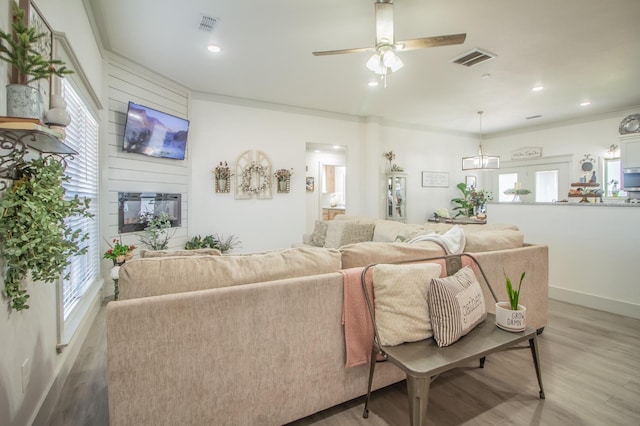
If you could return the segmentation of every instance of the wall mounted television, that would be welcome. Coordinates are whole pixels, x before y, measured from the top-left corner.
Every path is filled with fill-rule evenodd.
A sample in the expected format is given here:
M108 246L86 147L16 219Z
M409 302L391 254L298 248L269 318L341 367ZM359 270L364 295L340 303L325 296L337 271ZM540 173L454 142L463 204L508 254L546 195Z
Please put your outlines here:
M189 126L189 121L133 102L129 102L126 120L123 145L123 151L137 153L154 157L184 160Z

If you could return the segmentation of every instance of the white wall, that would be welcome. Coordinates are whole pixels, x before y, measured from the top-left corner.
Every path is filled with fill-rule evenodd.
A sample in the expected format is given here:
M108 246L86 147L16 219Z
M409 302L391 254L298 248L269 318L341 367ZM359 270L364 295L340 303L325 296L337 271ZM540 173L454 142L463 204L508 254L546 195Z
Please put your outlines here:
M99 304L99 298L95 298L91 310L69 344L59 355L56 351L57 337L55 284L26 282L26 286L31 296L29 300L30 309L19 312L2 309L0 315L0 424L18 426L36 424L47 424L48 416L59 395L59 390L65 380L93 320ZM65 33L85 72L91 75L90 81L95 92L101 94L102 60L88 22L87 16L81 0L37 0L37 4L54 30ZM6 31L9 27L10 4L9 0L0 0L0 26ZM6 66L3 61L0 70L0 88L8 82ZM25 388L23 393L21 365L28 358L28 363ZM0 107L4 115L6 107L3 96ZM7 299L1 298L5 307Z
M593 205L565 205L500 203L488 205L488 215L490 223L512 223L518 225L525 235L527 242L549 245L549 294L551 298L633 317L640 318L640 287L638 283L638 254L640 250L640 229L637 222L640 215L640 207Z
M571 199L572 205L489 204L488 209L488 220L493 223L514 223L524 230L527 242L547 244L550 250L550 297L629 316L640 318L640 292L635 264L640 248L640 229L638 222L640 207L617 207L578 205L579 199ZM618 125L625 116L640 111L640 107L594 117L588 121L584 120L510 133L491 137L485 140L485 149L493 154L501 155L503 159L509 159L512 150L527 146L542 147L543 156L573 155L573 166L570 173L573 183L581 176L580 161L586 153L597 159L604 157L611 144L619 145ZM599 183L602 178L601 165L599 160L596 171Z
M235 252L251 252L290 247L293 242L300 242L306 227L306 206L307 194L305 188L306 142L346 145L349 152L347 163L349 175L357 176L362 165L359 159L360 143L360 125L357 120L332 118L301 113L294 110L270 109L254 103L238 104L222 101L218 98L200 94L193 94L189 142L191 151L191 192L189 214L189 236L217 233L226 235L235 234L243 243ZM293 168L294 172L291 183L291 192L284 194L273 191L273 199L235 200L235 182L232 183L231 193L215 193L211 170L221 161L227 161L234 171L237 157L247 150L261 150L270 158L274 170L281 168ZM354 209L360 205L357 184L349 179L347 192L353 195Z
M233 100L201 94L193 94L191 116L192 125L189 140L192 155L189 236L215 233L234 234L244 243L236 252L251 252L290 247L292 243L301 242L303 233L311 230L311 223L320 216L307 217L309 197L305 190L306 142L347 146L347 208L349 214L383 217L386 200L384 191L385 151L394 150L397 154L396 163L404 167L408 175L408 222L424 223L436 208L450 205L450 199L456 196L455 183L464 180L459 164L462 155L475 152L477 141L466 136L392 126L386 126L335 114L324 114L311 111ZM272 200L238 200L234 198L235 184L229 194L215 194L211 169L221 161L228 161L234 167L238 156L246 150L263 150L270 158L274 168L294 168L290 194L274 193ZM422 170L439 171L450 171L450 188L421 188L421 174Z

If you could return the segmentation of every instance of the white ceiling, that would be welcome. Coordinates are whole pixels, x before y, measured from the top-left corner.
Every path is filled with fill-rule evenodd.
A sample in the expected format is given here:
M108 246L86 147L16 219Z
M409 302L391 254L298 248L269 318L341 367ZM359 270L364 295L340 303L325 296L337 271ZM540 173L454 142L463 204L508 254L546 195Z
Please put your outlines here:
M388 87L369 88L366 83L373 76L365 67L368 54L356 54L314 57L312 51L373 46L375 36L373 0L91 0L104 47L196 91L366 117L380 117L386 121L413 124L429 128L477 133L479 129L478 110L484 110L482 127L485 134L585 117L640 105L640 0L398 0L394 2L396 40L466 32L466 42L462 45L417 50L399 53L406 67L388 77ZM475 47L497 54L497 58L467 69L449 60ZM202 14L220 19L211 33L198 30ZM209 41L221 45L224 51L214 56L205 49ZM535 93L530 88L541 83L546 89ZM592 101L589 107L578 106L584 99ZM530 121L524 117L542 115Z

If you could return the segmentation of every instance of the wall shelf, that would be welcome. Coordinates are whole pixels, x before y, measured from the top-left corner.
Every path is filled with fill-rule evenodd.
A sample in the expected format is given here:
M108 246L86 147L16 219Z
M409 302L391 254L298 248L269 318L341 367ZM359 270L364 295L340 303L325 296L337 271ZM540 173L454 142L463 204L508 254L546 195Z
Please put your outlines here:
M61 161L66 162L66 158L71 158L78 153L74 150L63 143L64 134L60 132L29 121L4 121L0 123L0 178L15 180L16 167L30 151L35 151L41 156L49 156L56 157ZM6 189L6 182L0 183L0 190Z

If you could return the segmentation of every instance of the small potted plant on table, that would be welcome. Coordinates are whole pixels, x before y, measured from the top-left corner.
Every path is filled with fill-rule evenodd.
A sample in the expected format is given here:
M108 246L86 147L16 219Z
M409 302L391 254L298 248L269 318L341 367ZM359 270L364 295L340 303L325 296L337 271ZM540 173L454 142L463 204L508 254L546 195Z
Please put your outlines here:
M522 272L517 291L513 286L510 278L505 275L506 281L506 289L509 300L509 302L500 302L496 303L496 324L498 327L508 331L517 332L524 331L526 326L526 309L523 305L519 304L519 297L522 284L525 277L525 272Z

